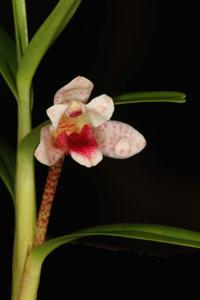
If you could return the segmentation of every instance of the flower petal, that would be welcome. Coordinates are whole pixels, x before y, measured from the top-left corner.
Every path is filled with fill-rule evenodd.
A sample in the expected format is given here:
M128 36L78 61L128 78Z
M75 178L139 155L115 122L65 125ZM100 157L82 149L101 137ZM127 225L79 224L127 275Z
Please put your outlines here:
M91 128L89 125L84 125L80 133L72 133L72 134L68 136L68 148L71 155L74 160L78 162L78 163L87 167L91 167L96 165L101 161L103 157L99 149Z
M54 105L48 108L46 112L51 121L54 128L56 128L58 125L60 120L64 113L67 109L68 108L68 104L57 104L55 105Z
M108 121L100 126L94 129L95 137L103 155L114 158L122 159L130 157L138 153L145 147L146 143L145 138L135 129L129 125L121 122L115 121Z
M87 110L87 114L86 114L92 127L97 127L104 123L106 120L102 115L92 110Z
M44 127L43 127L41 131L40 143L39 144L35 151L35 154L34 154L37 160L44 164L48 166L54 165L64 154L64 151L58 148L53 145L53 139L50 132L50 126L48 125Z
M96 166L103 158L102 153L98 150L91 153L90 152L90 156L82 155L84 154L72 151L71 154L71 156L75 161L84 166L89 168L93 166Z
M58 90L54 97L54 104L61 104L66 103L69 101L74 101L72 100L79 101L85 103L86 103L90 95L93 88L93 83L85 77L79 76L75 78L65 86Z
M104 94L95 98L90 102L88 103L86 107L87 107L88 111L91 110L101 115L105 120L109 120L111 117L114 111L114 104L112 98Z

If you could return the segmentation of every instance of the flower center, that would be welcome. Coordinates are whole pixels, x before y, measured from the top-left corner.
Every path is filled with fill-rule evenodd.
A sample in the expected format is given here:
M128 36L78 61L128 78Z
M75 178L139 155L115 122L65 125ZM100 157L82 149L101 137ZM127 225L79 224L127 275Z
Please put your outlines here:
M68 107L66 114L69 117L73 117L71 118L77 117L81 115L85 112L84 106L80 103L76 101L71 101L71 102Z
M62 133L66 133L64 134L69 135L74 132L78 132L79 130L78 126L77 125L76 118L63 116L60 121L55 131L55 138L61 134Z
M89 122L89 120L87 116L87 113L85 113L84 107L81 106L81 104L76 102L77 101L72 101L67 110L63 115L59 122L59 123L55 131L54 130L55 145L60 148L64 149L67 154L68 150L68 146L69 137L73 135L74 134L79 135L81 132L83 127L86 125L90 127Z

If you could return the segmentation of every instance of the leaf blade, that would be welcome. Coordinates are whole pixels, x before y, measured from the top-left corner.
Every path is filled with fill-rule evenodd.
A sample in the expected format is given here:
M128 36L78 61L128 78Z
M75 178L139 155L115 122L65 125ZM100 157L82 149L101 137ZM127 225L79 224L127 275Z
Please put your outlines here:
M106 225L81 230L77 232L48 241L41 245L34 248L33 249L30 254L27 261L30 268L34 274L34 281L33 288L35 295L39 284L39 280L43 262L48 255L54 250L60 246L70 243L81 238L95 236L109 236L147 240L186 246L200 248L200 233L189 230L158 225L146 224L114 224L110 225ZM24 292L29 292L30 288Z
M13 12L15 28L15 35L17 47L17 57L19 63L28 45L28 33L27 24L26 5L25 0L12 0Z
M6 32L1 26L0 29L0 72L14 95L17 100L16 76L17 68L17 62L15 44Z
M119 104L140 103L160 102L179 103L185 103L186 101L186 96L185 94L180 92L166 91L151 91L149 92L138 92L128 93L120 95L113 97L114 102L116 105Z
M70 243L78 239L86 237L99 236L108 236L142 240L151 241L189 247L200 248L200 233L194 231L172 227L166 226L157 225L149 224L113 224L109 225L105 225L81 230L65 236L50 240L39 246L34 249L31 255L35 256L35 259L38 260L38 263L42 264L47 255L49 254L58 247L65 244Z
M8 190L14 202L14 188L15 176L16 156L14 151L6 142L1 139L0 140L0 177L4 183Z
M31 131L28 135L23 138L19 145L19 151L23 151L26 152L26 156L32 157L34 153L36 147L39 142L40 136L40 132L42 128L43 127L49 123L49 121L45 121L37 126L33 129Z
M17 79L18 87L21 99L28 99L30 92L31 82L35 72L38 66L44 55L49 48L64 28L68 23L78 7L81 1L82 0L70 0L68 1L64 0L60 0L51 13L44 22L34 36L31 41L25 53L23 58L17 75Z

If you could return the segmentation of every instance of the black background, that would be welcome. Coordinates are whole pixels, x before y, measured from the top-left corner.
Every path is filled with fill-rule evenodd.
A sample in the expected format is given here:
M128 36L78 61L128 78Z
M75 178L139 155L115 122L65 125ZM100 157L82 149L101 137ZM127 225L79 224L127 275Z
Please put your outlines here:
M123 92L153 90L175 90L185 92L188 99L187 104L176 104L158 103L117 106L114 113L113 118L129 123L143 133L148 143L145 150L131 159L119 161L105 158L97 167L89 170L76 164L68 157L65 161L65 165L60 182L49 228L49 237L61 235L76 229L94 225L118 222L140 222L162 224L200 230L199 177L199 124L197 78L198 64L197 50L198 34L198 27L196 15L197 3L185 1L117 0L97 1L83 0L79 9L69 25L49 51L41 63L34 79L35 102L33 113L33 122L34 126L46 119L45 109L51 105L55 91L79 74L92 80L95 86L92 96L106 93L112 96ZM86 285L82 290L82 296L91 295L90 282L104 293L109 285L111 291L127 290L131 286L135 286L133 281L129 287L129 271L140 281L150 277L152 268L156 271L156 279L160 278L158 268L164 272L172 268L178 272L180 266L191 266L197 268L199 264L199 254L194 250L148 243L136 242L129 243L104 240L99 244L130 251L110 251L99 248L77 245L62 247L49 256L44 265L39 299L45 299L56 290L60 298L66 287L76 295L78 289L73 290L76 282L79 286L83 281ZM10 261L13 229L13 213L6 189L1 183L0 215L2 248L1 273L5 280L5 286L9 285L10 270L7 266ZM15 147L16 141L16 106L5 83L0 78L1 116L0 120L2 136ZM51 10L57 1L43 1L39 3L28 0L27 4L30 38ZM0 8L1 22L13 36L13 27L10 3L3 2ZM47 168L36 162L37 195L39 200L47 172ZM14 125L6 128L4 115ZM124 284L108 285L111 278Z

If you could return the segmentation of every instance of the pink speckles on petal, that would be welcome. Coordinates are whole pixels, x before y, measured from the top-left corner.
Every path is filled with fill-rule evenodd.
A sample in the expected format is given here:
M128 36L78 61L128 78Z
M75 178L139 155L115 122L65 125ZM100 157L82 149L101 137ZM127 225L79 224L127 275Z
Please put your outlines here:
M92 110L87 110L87 116L91 125L93 126L91 127L97 127L102 124L105 123L106 119L100 114L99 113Z
M102 126L104 129L107 129L108 126L106 121Z
M129 157L132 155L131 151L132 149L131 144L131 140L127 138L121 138L117 143L115 146L114 151L114 152L116 156L116 157L120 158L124 158Z
M112 98L104 94L95 98L90 102L87 105L87 109L96 112L101 115L105 120L109 120L111 117L114 111L114 104Z
M114 158L127 158L132 156L141 151L145 146L146 142L143 136L139 132L129 125L127 124L116 121L108 121L95 129L95 136L98 144L101 150L103 155Z
M64 154L64 151L54 146L53 142L53 138L51 135L49 130L50 126L48 126L50 125L43 127L41 131L40 143L39 144L35 151L35 154L34 154L37 160L44 164L48 166L54 165Z
M93 83L85 77L79 76L75 78L69 83L57 91L57 92L54 97L54 103L57 104L65 103L73 100L78 101L85 103L86 103L90 95L93 88Z

